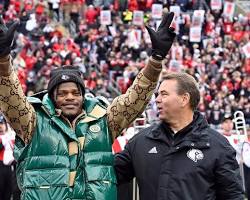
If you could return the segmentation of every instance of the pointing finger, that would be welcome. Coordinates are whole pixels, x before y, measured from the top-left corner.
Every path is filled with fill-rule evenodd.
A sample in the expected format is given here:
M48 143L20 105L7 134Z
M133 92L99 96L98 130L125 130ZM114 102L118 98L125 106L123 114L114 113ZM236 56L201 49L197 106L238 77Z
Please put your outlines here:
M170 12L168 16L166 18L166 23L163 25L167 28L169 28L172 22L174 17L174 13L172 12Z
M163 26L164 28L164 26L167 21L167 20L169 13L164 13L166 14L163 14L162 20L158 28L158 30L162 28Z

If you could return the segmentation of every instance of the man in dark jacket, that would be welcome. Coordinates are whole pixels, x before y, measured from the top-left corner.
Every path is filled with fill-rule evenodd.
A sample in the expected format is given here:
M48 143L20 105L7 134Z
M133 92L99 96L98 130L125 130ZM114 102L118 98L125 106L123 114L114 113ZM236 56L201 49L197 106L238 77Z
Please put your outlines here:
M214 130L210 128L207 122L199 112L195 111L200 100L200 96L197 83L193 77L185 73L171 73L164 76L158 90L158 95L156 100L160 122L159 124L155 124L141 131L133 138L129 142L126 146L124 151L118 154L115 158L115 168L119 183L127 182L136 176L138 182L140 194L140 200L244 200L243 193L239 172L239 167L235 158L235 151L224 137Z

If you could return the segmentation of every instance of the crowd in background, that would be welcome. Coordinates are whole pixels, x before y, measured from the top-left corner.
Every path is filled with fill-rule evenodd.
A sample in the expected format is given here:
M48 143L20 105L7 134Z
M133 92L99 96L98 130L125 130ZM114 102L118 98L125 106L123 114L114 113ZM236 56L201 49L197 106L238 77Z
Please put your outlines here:
M164 65L163 73L170 70L185 71L195 76L200 83L202 96L199 108L206 116L209 122L217 128L225 114L232 114L237 110L243 110L248 125L250 121L250 105L249 101L250 91L250 60L243 52L242 47L249 42L250 30L250 17L240 14L230 18L223 16L222 10L211 10L210 5L210 0L168 0L164 1L144 0L48 0L12 0L6 1L0 0L1 10L4 20L8 23L19 18L20 23L13 53L13 62L24 90L27 96L46 89L49 78L50 70L65 65L77 65L84 74L86 87L96 95L101 95L112 99L117 93L126 91L131 82L140 69L144 67L145 61L150 54L150 41L145 27L133 25L132 16L134 10L144 10L144 23L156 27L156 20L152 19L151 8L153 3L163 4L164 10L168 10L171 5L180 5L181 13L177 21L179 26L177 39L173 46L168 60ZM189 42L189 32L193 12L196 8L205 10L205 19L202 25L201 43ZM100 24L100 10L111 10L112 24L108 26ZM131 41L131 33L141 30L141 36L139 44Z

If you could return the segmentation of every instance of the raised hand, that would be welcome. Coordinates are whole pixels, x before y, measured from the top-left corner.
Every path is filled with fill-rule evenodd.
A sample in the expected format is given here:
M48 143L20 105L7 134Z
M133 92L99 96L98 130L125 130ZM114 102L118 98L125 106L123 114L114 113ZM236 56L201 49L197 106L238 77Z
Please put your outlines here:
M11 50L12 45L15 32L16 29L19 23L18 21L13 22L8 29L3 20L2 16L0 16L0 57L3 57L9 54Z
M175 13L172 12L164 14L162 21L157 30L158 31L155 31L151 28L147 26L146 27L150 36L151 41L152 45L152 57L155 59L159 60L163 60L171 47L176 35L173 28L171 27L170 26L174 16L174 14Z

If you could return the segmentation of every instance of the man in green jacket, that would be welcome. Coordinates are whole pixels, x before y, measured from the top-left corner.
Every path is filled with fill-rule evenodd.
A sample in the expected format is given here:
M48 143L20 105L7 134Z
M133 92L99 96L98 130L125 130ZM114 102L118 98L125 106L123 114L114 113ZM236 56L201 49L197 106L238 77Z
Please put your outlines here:
M116 200L116 178L113 167L113 158L111 147L113 139L137 117L145 108L157 84L158 78L162 68L161 62L165 57L169 50L175 37L173 30L170 26L174 13L164 14L160 27L155 31L147 26L152 43L152 54L146 66L137 76L133 84L126 93L114 99L112 103L108 106L100 100L93 98L85 98L85 87L79 71L72 67L62 67L52 72L48 87L48 93L44 95L42 99L25 97L20 84L12 66L10 52L14 34L18 23L14 22L8 29L2 19L0 22L0 108L17 135L15 150L15 157L18 163L17 172L17 177L23 200L39 199L44 200L65 200L70 199L93 200Z

